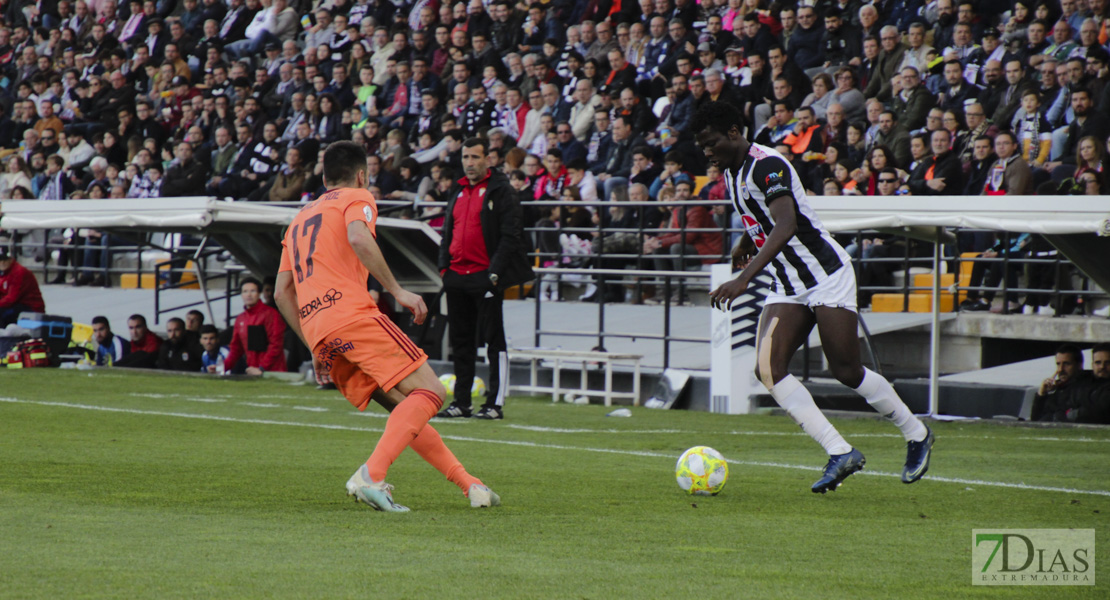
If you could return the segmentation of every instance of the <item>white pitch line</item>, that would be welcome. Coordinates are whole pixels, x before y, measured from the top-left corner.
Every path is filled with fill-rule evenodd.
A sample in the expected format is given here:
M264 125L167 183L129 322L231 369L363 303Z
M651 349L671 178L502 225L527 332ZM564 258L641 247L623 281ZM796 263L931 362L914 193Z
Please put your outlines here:
M258 408L282 408L283 406L281 405L269 403L243 402L239 402L240 405Z
M171 394L173 395L150 393L132 393L131 396L138 397L160 399L176 399L186 401L205 403L226 403L226 397L197 397L180 394Z
M258 419L247 419L214 415L141 410L61 402L34 401L0 396L0 402L27 404L119 413L253 424L285 426L376 433L380 433L384 429L315 423L307 423ZM668 453L571 446L512 440L486 439L440 434L446 440L561 450L673 459L673 453ZM1110 497L1110 491L1080 489L961 478L940 477L929 475L928 481L1039 491L1094 495ZM727 460L730 464L812 471L822 470L812 466L760 461ZM893 478L900 478L900 474L877 471L861 471L860 474Z
M507 428L534 432L571 434L576 433L601 433L610 434L614 433L635 434L678 433L682 433L684 430L674 429L623 430L617 429L566 428L558 428L513 424L506 424Z
M616 434L690 434L691 430L673 429L646 429L638 430L579 428L560 428L513 424L506 424L507 428L544 433L572 434L583 433ZM972 439L977 440L1000 439L1013 439L1023 441L1067 442L1090 443L1110 443L1109 439L1045 437L1037 436L1025 436L1014 438L1001 438L989 435L951 435L945 434L943 439ZM734 430L725 432L710 431L698 432L710 435L718 435L808 437L804 432L778 431L750 431ZM852 433L845 436L852 438L890 438L903 439L902 434L890 433Z

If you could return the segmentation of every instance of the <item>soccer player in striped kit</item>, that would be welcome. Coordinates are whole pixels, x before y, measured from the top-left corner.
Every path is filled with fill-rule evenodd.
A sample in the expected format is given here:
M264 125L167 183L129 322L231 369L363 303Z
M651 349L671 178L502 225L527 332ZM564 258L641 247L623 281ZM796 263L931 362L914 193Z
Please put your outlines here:
M698 109L692 127L697 143L711 163L716 163L723 170L729 195L747 230L732 252L734 265L744 267L738 276L710 293L712 307L729 310L730 305L766 267L775 279L761 314L757 336L757 376L782 408L830 455L822 477L811 487L815 494L835 490L846 477L864 468L865 456L848 443L817 407L810 393L788 370L789 361L816 324L832 375L864 397L869 404L900 429L909 446L902 481L913 484L927 471L934 438L930 429L913 415L886 379L861 365L855 279L848 254L828 233L807 201L803 184L789 161L771 147L749 143L741 132L742 116L733 105L711 101Z

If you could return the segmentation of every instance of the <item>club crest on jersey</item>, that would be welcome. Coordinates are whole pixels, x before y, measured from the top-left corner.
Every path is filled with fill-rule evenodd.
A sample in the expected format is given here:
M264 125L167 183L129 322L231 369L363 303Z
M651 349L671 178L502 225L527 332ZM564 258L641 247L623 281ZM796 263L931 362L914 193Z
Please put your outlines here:
M741 217L744 229L754 243L757 248L762 248L766 240L766 236L760 224L755 219L746 214Z
M369 206L364 206L363 210L366 221L372 223L374 220L374 216L373 209Z

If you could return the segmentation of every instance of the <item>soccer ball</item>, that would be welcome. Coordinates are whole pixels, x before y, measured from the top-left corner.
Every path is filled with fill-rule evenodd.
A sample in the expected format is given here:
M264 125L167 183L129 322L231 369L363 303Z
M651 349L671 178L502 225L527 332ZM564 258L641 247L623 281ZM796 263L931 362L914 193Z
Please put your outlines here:
M453 374L444 374L439 377L440 382L444 385L448 396L453 396L457 377ZM481 397L485 395L486 391L486 386L484 381L479 377L475 376L472 386L472 395Z
M687 450L681 455L676 464L675 474L678 485L689 494L706 495L716 495L722 490L728 478L728 464L722 455L712 448L705 446L697 446Z

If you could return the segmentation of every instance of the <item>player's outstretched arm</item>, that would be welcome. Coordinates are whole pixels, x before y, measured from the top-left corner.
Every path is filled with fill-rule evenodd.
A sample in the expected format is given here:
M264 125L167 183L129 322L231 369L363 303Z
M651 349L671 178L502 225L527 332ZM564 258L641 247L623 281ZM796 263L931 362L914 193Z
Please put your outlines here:
M711 307L727 310L732 300L741 294L755 277L783 250L797 230L796 203L792 195L784 195L770 201L768 206L774 225L763 245L738 276L710 293Z
M348 241L358 258L376 280L382 285L384 290L392 294L398 303L412 312L415 324L422 324L427 316L427 307L421 297L400 287L388 266L374 237L365 222L356 219L347 225Z
M278 273L275 284L275 301L280 312L289 326L306 347L311 351L312 349L304 335L300 322L298 298L293 278L292 271L285 270ZM312 357L313 370L318 384L325 385L331 382L330 375L322 366L317 355L313 352Z

